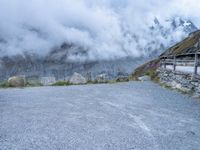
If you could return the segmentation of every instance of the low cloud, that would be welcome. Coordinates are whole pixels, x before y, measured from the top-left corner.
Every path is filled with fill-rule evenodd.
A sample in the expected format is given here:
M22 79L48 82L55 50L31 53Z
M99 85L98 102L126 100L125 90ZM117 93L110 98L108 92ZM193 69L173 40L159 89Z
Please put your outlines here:
M52 50L60 46L64 43L72 44L82 48L87 52L87 55L82 55L71 53L68 59L73 61L90 60L113 59L130 56L135 57L144 57L160 49L160 44L163 43L165 47L184 38L186 34L181 27L172 31L169 20L175 17L180 17L184 19L193 21L196 25L200 25L200 21L198 14L199 8L197 0L171 0L167 1L163 0L158 1L154 0L149 1L143 0L70 0L14 0L10 1L6 0L0 0L0 46L1 56L22 54L27 53L34 53L43 56L47 55ZM164 37L159 28L153 30L149 30L150 26L155 26L155 18L157 18L162 25L170 34L170 36Z

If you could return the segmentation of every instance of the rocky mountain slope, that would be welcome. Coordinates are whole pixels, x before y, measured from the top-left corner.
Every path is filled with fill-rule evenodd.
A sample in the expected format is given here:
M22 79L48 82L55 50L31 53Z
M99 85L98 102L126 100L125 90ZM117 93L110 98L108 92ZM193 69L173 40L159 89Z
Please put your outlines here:
M147 34L155 38L150 39L146 45L142 45L137 41L142 40L140 36L133 33L127 32L123 35L127 37L127 41L138 43L137 48L140 50L145 52L143 56L137 57L124 57L111 60L97 60L71 61L68 57L75 56L86 56L86 58L88 54L86 48L70 43L64 43L59 47L52 49L48 55L42 56L32 53L25 53L22 55L6 56L0 57L0 81L6 80L8 77L16 75L24 75L30 77L37 78L47 76L53 76L58 80L62 80L68 78L75 72L81 73L85 77L90 80L95 78L98 74L106 73L109 79L114 78L118 76L126 76L130 74L135 68L146 61L156 57L172 44L177 42L174 36L177 32L181 32L183 35L180 37L183 38L190 33L198 29L191 21L185 21L180 18L166 21L166 22L171 25L167 27L163 25L156 19L154 20L154 24L149 28ZM3 43L4 40L1 40L0 44ZM158 40L160 38L163 40ZM165 44L168 43L168 45Z

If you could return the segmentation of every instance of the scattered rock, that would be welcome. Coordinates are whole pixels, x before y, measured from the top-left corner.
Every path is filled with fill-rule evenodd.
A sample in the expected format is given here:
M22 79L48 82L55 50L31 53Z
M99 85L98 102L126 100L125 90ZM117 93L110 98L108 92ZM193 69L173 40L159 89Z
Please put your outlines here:
M185 74L179 74L171 72L173 71L167 70L160 70L158 73L159 79L160 77L160 82L164 83L164 84L169 86L173 89L177 89L185 93L189 93L195 95L195 97L200 97L197 95L200 95L198 91L200 90L198 87L199 87L199 85L198 81L193 81L189 75Z
M45 86L47 86L52 85L56 83L56 81L55 77L41 77L40 80L41 84Z
M76 84L74 85L81 84L86 84L87 82L86 78L85 78L80 74L75 72L72 76L69 81L71 85L72 84Z
M10 77L8 80L8 82L9 86L14 87L22 87L26 86L26 81L25 76L12 76L14 77Z
M198 92L194 92L196 93L193 93L192 97L195 98L200 98L200 96Z
M168 85L172 87L174 89L179 89L181 86L181 84L179 84L175 81L172 81L171 83L170 81Z
M96 76L96 81L99 83L105 83L109 80L107 80L107 75L105 74L101 74Z
M121 76L117 78L116 81L119 82L128 82L129 81L129 77L127 76Z
M191 89L186 87L182 86L182 84L178 84L180 83L177 84L174 86L173 87L183 92L188 93L192 90Z
M199 86L199 83L197 82L192 81L191 84L197 87Z
M139 77L138 80L141 81L151 81L151 78L148 76L141 76L143 77Z

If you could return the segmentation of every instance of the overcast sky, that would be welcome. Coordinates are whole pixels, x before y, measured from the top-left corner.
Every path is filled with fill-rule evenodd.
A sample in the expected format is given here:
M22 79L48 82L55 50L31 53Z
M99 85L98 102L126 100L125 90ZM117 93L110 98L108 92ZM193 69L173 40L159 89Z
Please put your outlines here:
M36 53L44 55L54 48L60 46L63 42L79 45L88 50L88 55L86 59L105 59L123 57L129 55L137 57L145 53L138 50L136 43L127 41L131 39L124 37L125 32L129 32L135 34L140 35L141 39L140 43L145 45L151 37L148 37L145 32L148 27L152 25L155 17L157 17L161 23L165 24L165 21L178 16L184 19L188 19L194 22L199 28L200 24L200 7L199 0L0 0L0 47L2 55L10 55L21 54L24 52ZM77 57L73 59L83 59ZM125 45L123 49L121 45Z

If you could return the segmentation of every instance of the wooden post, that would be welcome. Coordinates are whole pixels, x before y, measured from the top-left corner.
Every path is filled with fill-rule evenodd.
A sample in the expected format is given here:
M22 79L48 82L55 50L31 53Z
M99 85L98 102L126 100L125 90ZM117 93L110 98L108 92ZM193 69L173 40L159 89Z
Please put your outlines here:
M198 55L199 54L195 53L195 57L194 68L194 75L197 75L198 67Z
M164 69L166 69L167 68L166 63L166 58L164 58Z
M176 71L176 56L174 56L173 69L173 71Z
M163 59L160 59L160 68L162 68L163 63Z

